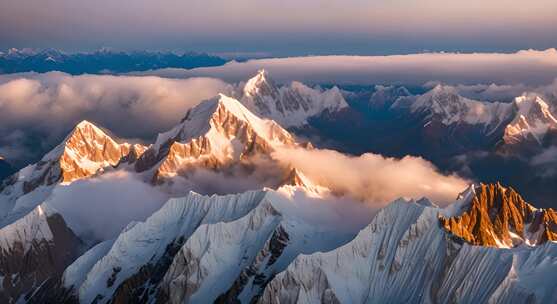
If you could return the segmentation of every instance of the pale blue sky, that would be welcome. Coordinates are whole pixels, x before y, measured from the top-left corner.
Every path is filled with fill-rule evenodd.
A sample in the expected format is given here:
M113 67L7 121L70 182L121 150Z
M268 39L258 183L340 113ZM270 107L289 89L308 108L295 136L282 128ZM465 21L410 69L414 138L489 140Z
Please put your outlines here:
M69 50L88 50L106 46L121 49L142 49L191 50L215 52L264 52L279 56L313 54L379 54L420 52L424 50L471 51L508 51L530 48L542 49L557 46L557 17L557 0L532 0L527 2L512 0L471 0L465 1L443 0L297 0L266 1L244 0L117 0L1 0L0 5L0 49L11 47L59 48Z

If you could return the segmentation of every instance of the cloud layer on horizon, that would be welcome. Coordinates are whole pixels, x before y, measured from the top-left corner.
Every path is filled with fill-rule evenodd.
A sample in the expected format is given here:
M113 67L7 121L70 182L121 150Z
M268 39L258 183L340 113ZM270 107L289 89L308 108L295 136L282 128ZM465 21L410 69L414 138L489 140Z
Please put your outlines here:
M544 85L552 82L557 76L557 49L549 49L544 51L526 50L513 53L432 53L380 56L317 56L278 58L250 60L246 62L231 62L220 67L199 68L191 70L175 69L165 69L136 73L138 75L152 75L175 78L202 77L215 77L231 82L238 82L248 78L260 69L267 69L276 81L283 83L296 80L312 84L332 83L337 84L394 84L421 85L433 81L439 81L448 84L470 84Z

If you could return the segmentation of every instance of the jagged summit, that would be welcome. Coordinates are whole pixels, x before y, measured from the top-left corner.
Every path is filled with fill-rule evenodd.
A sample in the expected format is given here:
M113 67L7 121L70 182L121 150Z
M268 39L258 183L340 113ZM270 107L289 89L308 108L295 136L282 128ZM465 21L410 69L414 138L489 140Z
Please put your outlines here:
M244 86L243 89L244 96L253 97L260 94L263 95L267 95L278 96L278 90L275 85L274 81L270 78L269 74L265 69L260 69L255 76L249 79Z
M241 94L240 101L251 111L260 116L274 120L285 127L303 126L308 123L309 118L320 115L325 112L335 112L348 107L348 105L337 86L328 90L312 89L299 82L293 82L285 86L277 86L265 70L260 70L256 75L247 81L243 87Z
M557 213L552 209L537 209L528 203L512 188L505 188L500 183L494 184L481 184L474 189L473 195L469 197L467 206L465 206L460 214L449 217L441 217L440 221L443 228L450 233L474 245L511 248L522 244L535 245L557 240Z
M63 142L43 157L37 165L39 167L46 163L59 167L60 172L50 172L52 177L59 173L62 182L71 182L78 179L92 175L103 168L117 165L121 159L129 153L132 146L127 143L119 144L103 131L92 123L85 120L77 124L76 126Z

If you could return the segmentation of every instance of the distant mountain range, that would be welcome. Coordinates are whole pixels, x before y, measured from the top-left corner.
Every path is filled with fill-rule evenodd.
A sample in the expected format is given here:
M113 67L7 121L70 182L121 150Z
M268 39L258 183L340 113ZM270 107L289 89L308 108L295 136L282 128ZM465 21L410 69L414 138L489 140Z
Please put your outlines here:
M165 68L179 68L190 69L198 67L219 66L229 61L220 57L202 53L188 53L180 54L169 52L150 52L146 51L136 52L123 52L104 49L88 53L67 53L53 49L38 50L22 49L10 49L5 52L0 52L0 73L39 72L59 71L74 74L122 73Z

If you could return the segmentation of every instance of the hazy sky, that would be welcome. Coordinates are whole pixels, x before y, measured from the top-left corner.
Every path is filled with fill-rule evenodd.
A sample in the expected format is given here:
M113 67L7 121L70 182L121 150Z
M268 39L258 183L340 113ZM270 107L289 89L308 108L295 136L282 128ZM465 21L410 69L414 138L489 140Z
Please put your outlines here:
M111 47L119 49L145 49L192 50L216 52L265 52L276 55L327 54L369 54L408 53L426 50L469 51L508 51L530 48L542 49L557 46L557 17L557 0L531 0L526 2L513 0L330 0L283 0L279 1L235 0L98 0L94 1L74 0L1 0L0 5L0 50L11 47L60 48L72 51Z

